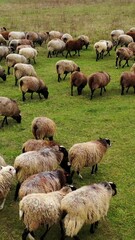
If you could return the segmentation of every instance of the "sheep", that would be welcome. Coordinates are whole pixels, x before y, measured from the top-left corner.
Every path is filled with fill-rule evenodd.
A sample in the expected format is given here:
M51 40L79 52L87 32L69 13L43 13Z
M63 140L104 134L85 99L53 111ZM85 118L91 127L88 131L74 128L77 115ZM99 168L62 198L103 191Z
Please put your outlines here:
M125 47L121 47L117 49L116 52L116 62L115 64L117 69L119 65L120 68L122 60L125 60L125 62L122 66L123 69L125 66L126 65L129 67L128 61L133 58L134 54L132 50L130 49L132 48Z
M61 38L61 41L62 39L65 43L69 40L73 40L73 37L68 33L64 33Z
M47 32L43 33L32 32L28 32L27 31L26 36L27 39L32 41L35 47L36 44L39 44L41 46L44 40L45 42L48 38L48 33Z
M6 75L5 70L0 64L0 79L1 77L3 81L6 81Z
M53 139L54 135L56 132L56 126L55 122L51 119L47 117L43 117L44 116L40 117L35 117L32 122L31 125L32 132L36 140L37 139L43 139L48 138L51 142Z
M13 178L15 175L15 170L13 166L8 165L6 166L1 166L0 169L0 203L1 201L0 210L2 210L3 209L7 196L10 190L12 184Z
M66 43L65 49L67 50L66 57L67 59L68 55L71 57L71 51L75 51L75 55L74 53L75 56L78 52L78 56L80 56L80 51L85 43L85 41L81 39L75 39L71 40L68 40Z
M134 94L135 92L135 73L131 72L123 72L120 77L121 92L121 95L124 95L124 89L127 88L126 93L128 93L129 88L132 87L134 88Z
M100 92L101 97L102 95L103 88L105 92L106 90L106 88L105 88L108 84L110 81L110 76L107 72L103 71L99 71L99 72L94 73L88 76L88 84L91 91L90 97L92 101L93 95L95 90L99 88L101 89Z
M1 30L0 33L4 38L6 40L10 39L9 38L9 31L3 30L5 31Z
M0 155L0 166L6 166L7 165L3 157Z
M10 32L9 33L9 41L13 40L14 39L24 39L25 37L25 32L16 31L12 31Z
M107 40L101 40L99 41L94 44L94 48L96 51L96 60L97 62L100 58L103 59L104 55L105 57L104 53L107 52L106 55L109 54L110 56L110 51L111 51L113 47L113 43L111 41Z
M87 49L90 43L89 37L85 35L81 35L77 37L79 38L77 39L82 39L84 41L84 45L86 48Z
M16 48L16 53L19 53L19 50L23 48L32 48L32 46L31 45L27 45L21 44L23 45L18 45Z
M49 58L50 57L51 58L53 53L56 53L56 58L58 54L58 53L62 53L63 56L63 52L65 49L65 45L66 45L64 41L60 39L53 39L49 41L47 45L48 54L47 57Z
M22 152L24 153L25 152L32 151L36 150L37 151L42 148L48 147L59 146L59 144L54 141L45 140L41 139L31 139L27 140L24 144L23 142L22 148Z
M0 62L4 57L5 59L7 55L11 53L11 51L10 47L6 46L0 46Z
M135 42L132 42L128 44L128 48L132 51L134 56L135 56Z
M10 69L12 66L13 68L16 63L27 63L27 60L25 56L19 54L13 53L11 53L7 55L6 58L7 70L7 74L10 75Z
M135 32L131 31L128 31L126 34L132 37L134 42L135 42Z
M14 70L15 82L15 86L17 86L17 83L20 78L24 76L30 76L37 77L37 74L34 68L31 64L19 63L18 63L14 65Z
M64 34L58 31L53 30L49 32L48 31L49 40L51 40L57 38L61 39L61 38L63 35Z
M69 161L73 170L72 172L72 176L76 171L80 178L82 178L80 171L85 167L93 166L92 167L91 174L93 174L97 172L98 168L98 163L101 161L107 150L111 145L111 143L109 139L107 138L100 138L100 139L93 141L86 142L74 144L69 150L68 153L69 157Z
M58 170L51 171L47 171L38 173L33 175L29 177L22 183L20 188L19 191L19 200L20 200L25 196L32 193L46 193L59 190L64 186L67 184L72 184L72 179L69 177L71 176L61 169L56 169Z
M18 46L21 45L29 45L33 47L34 47L33 42L31 40L25 39L14 39L9 42L9 46L12 50L12 52L15 52Z
M22 48L19 50L19 54L24 56L24 58L25 56L28 61L29 64L32 59L35 65L36 61L36 58L38 54L36 49L32 48L28 48L30 47L26 48Z
M68 73L71 73L75 71L80 71L80 67L73 61L69 60L58 60L60 61L56 62L56 69L58 76L58 81L59 83L62 78L61 77L62 74L66 74L65 75L63 79L64 81Z
M110 33L111 39L113 43L113 45L116 45L119 35L124 34L124 30L119 29L115 29L117 30L114 30Z
M33 94L34 92L38 93L39 98L41 99L41 94L43 95L46 100L48 97L48 93L49 95L48 89L43 80L32 76L22 76L24 77L20 78L19 83L20 89L22 93L22 100L24 101L26 100L25 96L26 92L32 93L31 94L31 99L33 99Z
M17 123L21 123L21 117L20 110L16 101L15 100L10 98L4 97L1 96L0 99L0 115L3 116L4 116L4 118L2 122L1 127L5 126L4 125L4 123L8 124L7 118L10 117L11 117L17 121Z
M119 44L122 48L123 46L127 47L129 43L133 42L133 38L130 36L126 34L121 34L118 38L115 48L115 52Z
M38 151L32 151L26 152L21 154L16 157L14 163L14 167L16 170L16 177L18 182L16 186L15 195L14 199L16 200L18 195L18 192L23 181L27 179L31 175L39 173L39 172L56 170L59 167L63 168L65 171L66 172L70 174L70 166L71 168L68 158L68 152L63 146L59 146L59 148L44 148Z
M86 74L85 76L82 72L74 71L71 75L70 81L71 83L71 96L73 96L73 86L77 87L78 96L79 95L83 94L82 93L83 88L87 85L87 79Z
M0 32L0 45L7 45L7 41L6 40Z
M65 195L72 191L70 187L64 187L58 191L51 192L46 194L44 193L36 193L30 194L26 196L20 201L19 206L19 213L20 219L23 219L23 221L26 227L23 232L22 235L22 240L26 240L28 234L30 238L34 240L34 231L36 231L41 225L45 226L46 224L47 228L44 234L39 238L43 240L47 233L54 224L60 223L60 227L61 225L61 214L60 207L61 201Z
M65 233L61 239L63 240L65 239L65 235L71 237L72 237L77 240L79 240L79 237L77 235L80 230L83 226L85 224L91 224L90 231L90 233L94 233L94 232L97 227L100 220L100 219L104 219L107 215L109 209L111 198L117 194L117 191L116 184L112 182L99 182L101 183L96 183L89 185L83 186L76 190L67 194L62 200L61 203L61 207L63 222Z
M133 28L130 28L129 32L135 32L135 27L131 27Z

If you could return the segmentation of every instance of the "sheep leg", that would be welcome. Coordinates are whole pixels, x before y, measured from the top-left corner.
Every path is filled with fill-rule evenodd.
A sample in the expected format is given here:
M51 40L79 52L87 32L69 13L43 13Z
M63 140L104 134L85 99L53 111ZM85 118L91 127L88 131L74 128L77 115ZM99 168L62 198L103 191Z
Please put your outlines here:
M1 127L5 126L4 125L5 122L8 126L8 124L7 117L5 116L2 122Z
M19 191L21 184L19 181L16 186L15 194L14 197L14 201L16 201L17 200Z
M77 88L78 91L78 95L81 95L82 94L83 84L81 85Z
M6 199L5 197L1 205L0 206L0 210L2 210L4 206Z
M22 100L25 101L26 100L25 95L24 91L23 93L22 91Z
M126 64L128 68L129 67L128 60L126 60L125 64L121 67L124 68Z
M46 230L42 236L41 235L40 240L44 240L44 239L46 235L49 231L51 228L52 227L49 227L48 223L47 226Z
M59 73L58 76L58 82L60 82L61 78Z
M15 86L17 86L17 82L18 80L15 76Z
M131 86L127 87L126 93L128 93L128 91L130 87Z
M78 236L77 235L73 237L75 240L80 240Z
M98 169L97 164L96 164L92 166L91 174L92 174L96 173Z
M50 57L51 59L52 56L50 51L48 51L47 59L48 58Z
M79 171L77 171L78 176L82 179L83 179L83 178Z
M34 240L35 240L34 235L34 233L29 231L27 228L25 228L22 234L22 240L26 240L26 239L29 234L29 239Z
M118 68L118 61L119 57L117 55L116 59L116 63L115 64L116 68Z
M100 223L98 221L92 224L91 225L90 229L90 233L94 233L96 228L98 227L98 223Z
M68 73L66 72L63 79L64 81Z
M124 95L124 86L122 86L121 93L121 95Z
M102 93L103 87L101 87L100 94L101 97L102 95Z
M95 89L91 89L91 94L90 99L92 100Z
M31 94L31 99L33 99L33 91Z
M40 94L39 92L38 94L39 98L42 99L41 95Z
M10 67L8 65L7 74L10 75Z

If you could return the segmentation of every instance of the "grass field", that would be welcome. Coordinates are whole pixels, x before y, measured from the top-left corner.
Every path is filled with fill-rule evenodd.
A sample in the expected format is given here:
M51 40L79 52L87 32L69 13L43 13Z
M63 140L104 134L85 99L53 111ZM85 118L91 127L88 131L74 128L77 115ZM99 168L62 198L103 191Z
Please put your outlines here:
M57 129L55 140L69 149L74 143L94 140L100 137L107 137L111 139L112 145L99 166L98 172L95 176L91 176L89 168L82 170L83 180L81 180L75 175L74 180L74 184L78 187L83 185L106 180L113 181L117 184L118 194L112 199L107 218L100 222L99 227L93 236L89 234L89 226L84 226L79 234L81 240L135 240L135 186L134 174L135 168L134 160L135 148L135 130L134 126L135 112L135 97L133 93L133 89L130 89L128 95L120 96L120 86L119 82L120 76L123 71L129 71L134 61L129 61L130 67L115 69L115 51L111 50L111 56L107 56L102 60L96 62L96 57L93 48L93 43L101 39L110 39L110 32L114 29L122 29L126 32L132 27L134 27L134 7L135 1L125 1L99 0L95 1L87 0L69 0L37 1L38 0L27 1L14 0L4 1L0 0L0 6L1 10L0 19L0 25L7 27L8 30L23 31L46 31L57 30L63 32L67 32L76 37L81 34L89 35L91 44L87 50L83 49L80 57L74 55L72 58L80 67L82 72L88 75L97 71L107 71L111 77L111 81L107 87L107 92L101 97L98 89L94 94L93 100L90 100L90 92L88 86L83 90L82 97L77 95L76 89L74 89L74 96L70 96L70 75L68 75L66 80L58 83L55 65L62 57L47 58L47 52L45 43L41 46L36 46L38 53L37 62L34 66L40 78L44 80L49 90L49 96L48 100L39 100L38 95L34 93L34 99L30 100L30 94L26 94L26 102L22 102L21 93L18 88L14 86L14 75L7 76L7 82L0 81L0 95L10 97L16 99L21 110L22 118L22 124L17 124L13 119L9 119L9 125L0 130L0 153L4 158L8 164L13 164L16 156L21 153L22 144L28 139L33 138L31 130L31 123L34 117L44 115L56 121ZM19 219L18 212L18 202L13 202L16 181L14 181L11 191L8 196L4 208L0 213L0 240L20 240L24 225ZM60 239L60 235L59 226L55 226L47 235L46 240L55 240ZM3 59L0 64L7 69ZM39 239L41 232L37 231L37 239ZM2 121L2 117L0 117L0 122Z

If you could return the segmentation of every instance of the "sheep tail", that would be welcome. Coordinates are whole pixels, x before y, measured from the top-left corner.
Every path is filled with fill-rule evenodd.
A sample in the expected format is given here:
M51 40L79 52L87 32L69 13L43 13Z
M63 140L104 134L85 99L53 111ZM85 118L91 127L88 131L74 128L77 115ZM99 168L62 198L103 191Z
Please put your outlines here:
M79 231L82 227L84 225L84 221L81 217L80 219L80 216L71 216L68 214L67 214L64 219L65 232L66 236L68 236L72 237L77 235Z

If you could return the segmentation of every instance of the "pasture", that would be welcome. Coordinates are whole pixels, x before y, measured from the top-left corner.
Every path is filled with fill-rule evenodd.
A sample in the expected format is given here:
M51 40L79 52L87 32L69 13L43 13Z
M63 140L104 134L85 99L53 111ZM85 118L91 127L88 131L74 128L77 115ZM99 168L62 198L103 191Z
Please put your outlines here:
M135 186L134 174L135 168L134 158L135 150L135 96L131 87L128 94L121 96L120 76L123 71L129 71L133 63L133 60L129 61L130 67L115 69L115 53L114 48L111 52L111 56L106 56L102 59L96 62L96 56L93 48L93 44L100 39L110 40L110 32L114 29L122 29L126 32L135 25L135 20L134 16L135 10L135 1L125 0L126 1L98 0L94 1L90 0L57 0L47 1L27 0L22 1L18 0L0 0L0 27L4 26L11 31L45 31L57 30L65 33L68 32L74 37L84 34L89 36L90 40L90 45L87 50L83 48L80 53L81 57L75 56L67 58L74 61L80 66L82 72L88 75L97 71L106 71L111 75L111 80L102 96L99 95L99 90L95 90L93 99L90 101L90 91L88 86L85 87L81 96L77 95L76 87L74 90L74 96L70 96L70 73L65 80L58 83L55 65L58 60L63 59L61 55L51 58L47 58L47 53L46 42L42 46L36 45L38 51L37 62L34 66L39 77L45 81L49 91L49 98L40 100L35 92L31 101L30 94L26 93L26 101L22 102L22 97L19 88L14 86L14 77L12 73L7 77L7 81L0 80L0 95L16 99L19 105L22 116L22 124L17 124L13 119L9 118L9 125L5 125L0 131L0 153L4 158L7 163L13 165L15 159L21 152L22 144L27 140L33 137L31 130L31 123L34 117L41 116L46 116L54 120L57 126L57 132L55 138L57 142L63 145L68 149L75 143L83 142L97 139L100 137L111 139L112 144L99 166L97 174L92 176L89 168L85 168L82 172L83 180L79 179L77 175L74 176L74 184L78 187L96 182L105 181L114 181L117 186L117 195L112 199L108 215L105 219L101 221L97 230L93 235L89 234L89 226L85 225L78 234L81 240L135 240ZM13 200L16 182L14 181L3 210L0 213L0 240L20 240L24 227L23 223L19 220L18 211L18 203ZM59 226L54 226L47 236L46 240L50 239L55 240L60 239L60 231ZM0 63L7 71L7 67L4 59ZM42 229L37 232L37 239L39 239ZM3 118L0 115L0 124Z

